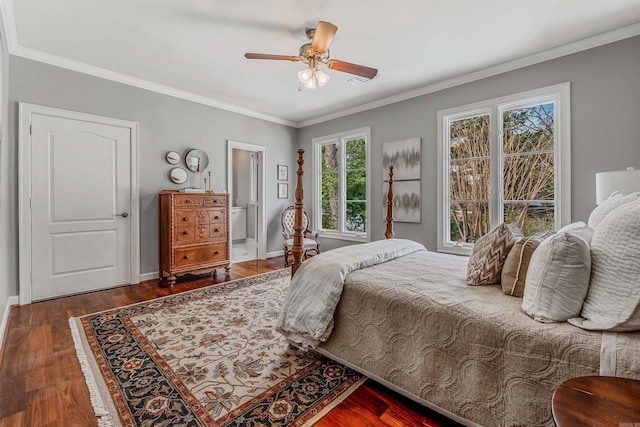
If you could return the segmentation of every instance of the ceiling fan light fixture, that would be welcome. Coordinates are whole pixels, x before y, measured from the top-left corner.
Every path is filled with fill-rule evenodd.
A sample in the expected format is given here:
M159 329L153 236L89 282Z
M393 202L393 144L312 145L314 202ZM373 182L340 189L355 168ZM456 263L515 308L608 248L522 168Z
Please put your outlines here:
M329 75L320 70L316 70L315 75L316 81L317 79L317 84L321 87L327 84L330 79Z
M313 77L302 84L307 89L312 90L317 88L316 78L314 77Z
M313 80L314 74L314 69L310 67L308 67L298 72L298 78L301 83L306 84L308 81Z

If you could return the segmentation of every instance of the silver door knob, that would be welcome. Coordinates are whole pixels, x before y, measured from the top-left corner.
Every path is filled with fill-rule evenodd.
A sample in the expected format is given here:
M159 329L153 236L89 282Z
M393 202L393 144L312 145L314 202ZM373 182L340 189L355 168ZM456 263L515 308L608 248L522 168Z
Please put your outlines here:
M125 218L129 216L130 215L126 212L124 212L120 214L116 214L116 216Z

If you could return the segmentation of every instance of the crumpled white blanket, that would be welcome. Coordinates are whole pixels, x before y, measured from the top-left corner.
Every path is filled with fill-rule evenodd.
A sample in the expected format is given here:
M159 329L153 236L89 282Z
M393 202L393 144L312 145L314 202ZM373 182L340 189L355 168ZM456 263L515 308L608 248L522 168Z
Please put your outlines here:
M311 258L302 264L293 278L275 329L286 337L289 341L302 348L316 347L328 339L333 329L333 315L342 293L345 277L352 271L378 264L421 250L426 250L424 246L414 241L402 239L387 239L363 244L347 246L325 252Z

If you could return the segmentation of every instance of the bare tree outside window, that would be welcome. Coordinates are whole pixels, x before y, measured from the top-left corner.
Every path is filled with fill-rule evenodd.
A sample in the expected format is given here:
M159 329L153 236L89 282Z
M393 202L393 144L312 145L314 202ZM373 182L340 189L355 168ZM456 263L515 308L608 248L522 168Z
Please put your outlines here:
M502 110L502 143L499 148L502 152L501 178L502 184L502 208L505 222L518 222L525 236L554 228L555 198L554 180L555 176L554 144L555 138L554 103L550 102ZM491 195L491 172L490 113L460 118L449 122L449 206L450 210L449 237L452 242L472 243L490 230L490 198L498 195Z

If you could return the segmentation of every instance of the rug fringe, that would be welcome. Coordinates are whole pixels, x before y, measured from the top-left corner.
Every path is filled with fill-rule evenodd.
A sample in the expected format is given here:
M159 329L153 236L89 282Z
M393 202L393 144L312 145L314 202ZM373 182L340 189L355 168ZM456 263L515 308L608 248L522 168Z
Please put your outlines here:
M77 323L76 324L77 318L71 317L69 320L69 324L77 356L83 373L85 377L85 381L90 395L90 399L99 427L113 427L113 422L110 415L106 409L98 390L98 387L85 352L82 343Z

